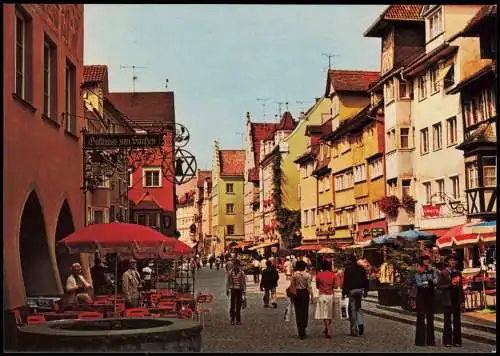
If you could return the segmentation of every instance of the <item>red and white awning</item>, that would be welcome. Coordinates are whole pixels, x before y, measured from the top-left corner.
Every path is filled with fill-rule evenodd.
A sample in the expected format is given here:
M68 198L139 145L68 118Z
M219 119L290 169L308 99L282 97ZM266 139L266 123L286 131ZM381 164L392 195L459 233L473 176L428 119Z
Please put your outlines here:
M446 248L450 248L456 246L464 247L468 245L472 245L480 243L488 243L496 241L496 232L470 233L472 224L463 224L450 229L439 238L436 241L437 247L441 249Z

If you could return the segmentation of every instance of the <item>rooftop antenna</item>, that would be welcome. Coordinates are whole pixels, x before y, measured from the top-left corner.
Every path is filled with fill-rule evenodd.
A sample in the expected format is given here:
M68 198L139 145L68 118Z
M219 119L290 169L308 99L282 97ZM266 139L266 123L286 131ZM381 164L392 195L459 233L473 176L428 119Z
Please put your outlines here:
M329 70L332 69L332 60L333 58L339 56L335 54L322 53L322 55L328 57L328 64L329 62L328 68Z
M268 105L265 103L273 98L267 97L265 98L259 98L255 99L259 102L262 102L263 112L263 119L265 122L266 118L266 106Z
M300 105L301 105L301 109L300 112L305 112L305 104L307 104L311 102L311 100L296 100L296 103ZM300 115L299 116L300 118Z
M278 117L282 117L281 116L282 105L286 103L282 102L277 102L278 106Z
M132 68L132 73L133 87L133 91L135 94L135 84L138 79L137 75L135 73L135 69L138 68L144 68L146 67L131 65L133 66L124 66L120 65L120 69L127 69Z
M169 80L167 77L165 80L165 89L168 89L168 84Z
M236 134L241 136L242 146L243 149L244 147L244 133L240 132L236 132Z

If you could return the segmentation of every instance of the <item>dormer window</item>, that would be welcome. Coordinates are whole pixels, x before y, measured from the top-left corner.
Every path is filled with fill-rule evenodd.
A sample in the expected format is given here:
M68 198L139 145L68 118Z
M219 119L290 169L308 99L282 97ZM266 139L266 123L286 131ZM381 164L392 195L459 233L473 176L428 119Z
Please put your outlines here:
M438 7L437 11L434 12L429 16L427 21L428 25L428 32L429 36L428 37L429 41L433 39L442 33L444 29L443 22L443 12L442 7Z

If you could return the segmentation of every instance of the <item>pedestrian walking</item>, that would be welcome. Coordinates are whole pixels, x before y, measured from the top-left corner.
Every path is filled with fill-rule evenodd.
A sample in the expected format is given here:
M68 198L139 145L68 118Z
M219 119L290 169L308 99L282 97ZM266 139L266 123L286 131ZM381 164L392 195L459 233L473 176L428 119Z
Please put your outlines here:
M462 277L461 273L456 267L458 262L455 256L451 255L446 259L447 267L442 269L439 275L437 287L441 292L442 303L444 310L444 329L442 338L442 342L445 347L455 346L460 347L462 346L461 334L461 313L464 309L464 305L465 301L462 284Z
M252 262L252 270L254 283L257 284L260 282L260 263L258 259L256 258L254 258Z
M277 308L276 295L276 289L278 285L279 276L278 272L269 260L266 263L266 269L262 273L262 278L260 284L260 290L264 292L263 300L265 309L269 307L270 296L271 297L271 301L274 308Z
M231 325L235 324L240 325L241 323L241 312L242 302L245 297L246 291L246 277L244 272L240 268L240 262L237 260L233 261L233 266L231 270L227 275L226 286L227 296L230 296L230 313Z
M263 256L260 260L260 267L261 271L262 271L267 268L267 263L266 265L267 259L264 257Z
M437 271L430 266L431 259L428 255L420 256L420 266L415 275L415 280L417 288L416 299L416 303L417 317L416 324L415 345L420 346L435 346L434 321L434 307L435 293L434 289L437 284L439 275Z
M128 263L129 269L123 273L122 280L122 291L124 295L125 304L127 308L138 307L140 298L139 289L141 285L141 278L137 269L137 263L135 259L130 259Z
M233 266L232 256L231 258L231 256L227 256L227 260L225 268L226 272L228 273L232 270Z
M364 331L364 320L361 308L361 301L363 296L366 297L369 289L369 285L365 269L357 264L355 257L351 255L347 257L347 262L343 276L342 293L343 297L347 296L349 299L349 309L350 331L350 336L356 336L363 335Z
M215 257L212 255L211 254L208 260L210 269L212 270L213 269L213 265L215 262Z
M291 259L290 261L290 256L286 256L286 260L284 265L284 269L285 275L287 280L290 280L293 272L292 263Z
M312 296L312 289L311 284L312 276L306 271L306 264L302 261L297 261L294 274L292 275L291 284L294 286L296 293L293 298L296 317L296 321L299 337L301 339L307 338L306 331L308 325L309 307L309 303L312 303L311 294Z
M320 272L316 274L316 286L319 292L319 294L316 305L315 319L319 320L323 320L324 326L323 332L326 338L331 338L331 325L334 314L334 290L336 287L336 277L335 273L331 271L331 265L325 260L323 260Z
M221 259L220 256L217 256L215 261L216 269L219 270L220 268L221 263Z

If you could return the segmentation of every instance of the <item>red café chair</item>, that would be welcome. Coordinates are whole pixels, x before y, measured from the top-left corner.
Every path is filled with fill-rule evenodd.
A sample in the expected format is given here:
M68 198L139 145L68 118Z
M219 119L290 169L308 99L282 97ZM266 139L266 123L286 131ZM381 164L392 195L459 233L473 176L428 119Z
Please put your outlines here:
M156 306L160 300L161 296L160 294L151 294L150 297L150 301L153 306Z
M194 315L194 313L193 311L190 307L186 306L185 306L180 309L179 313L178 313L180 318L187 319L193 319Z
M27 324L30 325L43 324L47 323L47 321L44 315L42 314L39 314L35 315L31 315L27 317Z
M103 314L98 312L82 312L78 314L78 319L90 320L91 319L101 319L103 318Z
M208 314L211 321L213 326L215 324L213 316L213 309L210 307L206 307L205 304L211 305L210 304L212 303L214 296L211 294L199 294L196 299L196 308L194 312L197 317L198 315L198 317L203 327L205 323L205 319L204 314Z
M128 308L130 309L125 309L125 317L143 317L149 314L149 310L146 308Z
M156 308L160 311L163 316L168 317L178 317L177 308L177 303L174 301L160 301L157 306Z

